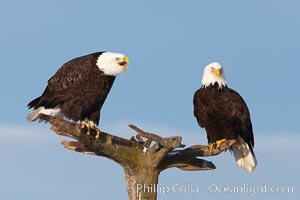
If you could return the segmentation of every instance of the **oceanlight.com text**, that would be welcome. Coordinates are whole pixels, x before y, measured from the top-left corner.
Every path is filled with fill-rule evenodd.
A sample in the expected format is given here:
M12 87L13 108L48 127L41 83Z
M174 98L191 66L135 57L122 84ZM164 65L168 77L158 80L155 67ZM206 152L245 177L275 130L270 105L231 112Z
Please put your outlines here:
M251 184L229 185L225 185L212 183L207 185L197 185L192 183L182 184L177 183L172 185L156 184L152 184L148 185L144 184L136 184L136 194L143 193L159 193L163 195L166 195L170 193L179 193L183 194L204 193L202 192L211 193L227 193L238 194L251 195L272 193L276 193L293 194L294 192L294 187L290 185L280 185L258 184Z

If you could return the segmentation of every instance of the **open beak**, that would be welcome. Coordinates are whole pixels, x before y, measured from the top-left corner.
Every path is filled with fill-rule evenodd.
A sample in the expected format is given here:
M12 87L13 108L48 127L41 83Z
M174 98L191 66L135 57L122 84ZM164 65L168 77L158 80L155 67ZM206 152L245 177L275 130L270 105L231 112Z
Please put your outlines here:
M212 73L219 77L221 75L222 71L222 69L212 69Z
M119 63L122 67L124 70L128 70L128 68L127 64L129 64L129 58L126 56L123 57L123 58Z

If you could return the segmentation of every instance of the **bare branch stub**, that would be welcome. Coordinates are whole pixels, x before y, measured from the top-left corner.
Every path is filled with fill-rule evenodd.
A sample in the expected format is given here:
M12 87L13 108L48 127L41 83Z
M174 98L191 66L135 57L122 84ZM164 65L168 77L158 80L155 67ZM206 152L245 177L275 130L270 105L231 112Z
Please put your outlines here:
M136 131L138 134L137 133L136 138L140 141L144 143L144 147L148 149L153 141L159 144L162 144L163 142L163 138L157 135L152 133L146 132L131 124L130 123L129 127ZM144 142L142 138L146 138L147 140L145 141Z
M171 137L163 138L153 133L146 132L131 124L129 127L136 131L138 133L137 138L143 138L141 137L148 139L145 143L146 144L148 144L144 146L148 149L152 141L156 142L159 145L168 149L174 149L182 146L181 144L182 138L179 136L175 136Z
M153 133L146 132L133 125L129 125L129 127L136 131L138 133L137 137L140 141L142 137L147 139L147 140L144 144L144 146L147 150L149 157L149 161L150 159L153 167L157 167L165 156L166 156L166 154L174 149L179 147L183 145L181 145L182 138L178 136L163 138ZM156 142L151 148L150 145L152 141Z

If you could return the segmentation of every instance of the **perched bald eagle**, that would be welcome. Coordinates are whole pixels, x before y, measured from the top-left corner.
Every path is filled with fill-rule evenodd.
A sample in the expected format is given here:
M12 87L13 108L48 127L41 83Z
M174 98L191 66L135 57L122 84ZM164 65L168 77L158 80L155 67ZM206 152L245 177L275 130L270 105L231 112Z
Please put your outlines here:
M200 126L206 130L209 145L211 149L216 146L217 148L223 142L230 139L235 139L237 142L228 148L233 152L235 158L238 165L249 172L254 170L257 164L256 158L253 151L254 145L254 139L251 120L249 111L245 102L241 96L237 92L232 89L228 88L225 78L224 71L220 63L214 62L205 67L202 79L202 87L195 92L193 101L194 105L194 114Z
M100 111L111 88L117 75L128 69L127 63L129 62L128 57L122 54L109 52L98 52L73 59L62 65L62 66L48 81L48 85L41 96L31 101L27 106L34 109L28 114L27 120L32 121L38 119L38 115L41 113L48 115L60 115L75 121L81 121L82 128L87 127L89 132L90 128L94 128L94 124L99 125L100 115ZM85 123L87 119L90 123Z

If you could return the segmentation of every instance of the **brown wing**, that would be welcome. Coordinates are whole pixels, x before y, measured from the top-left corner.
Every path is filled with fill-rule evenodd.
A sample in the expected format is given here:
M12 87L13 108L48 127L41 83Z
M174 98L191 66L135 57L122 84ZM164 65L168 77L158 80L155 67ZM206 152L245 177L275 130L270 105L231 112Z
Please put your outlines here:
M230 119L231 125L235 133L242 137L246 143L248 143L250 147L254 147L254 140L252 124L250 116L250 113L246 104L242 97L235 91L229 88L227 88L226 93L228 93L224 95L229 96L227 97L231 99L225 103L228 105L225 108L224 112L229 114L227 117Z
M204 90L200 88L195 92L193 100L194 108L194 115L196 118L199 125L199 126L203 128L207 126L207 122L209 121L208 117L209 109L208 111L209 105L207 101L207 98L205 98Z
M28 104L28 107L31 108L31 107L36 108L43 106L47 108L53 108L61 103L72 88L76 88L88 79L88 72L90 67L93 67L96 62L97 57L102 53L100 52L98 53L92 54L74 59L67 62L48 80L48 84L46 88L41 96L35 99Z

